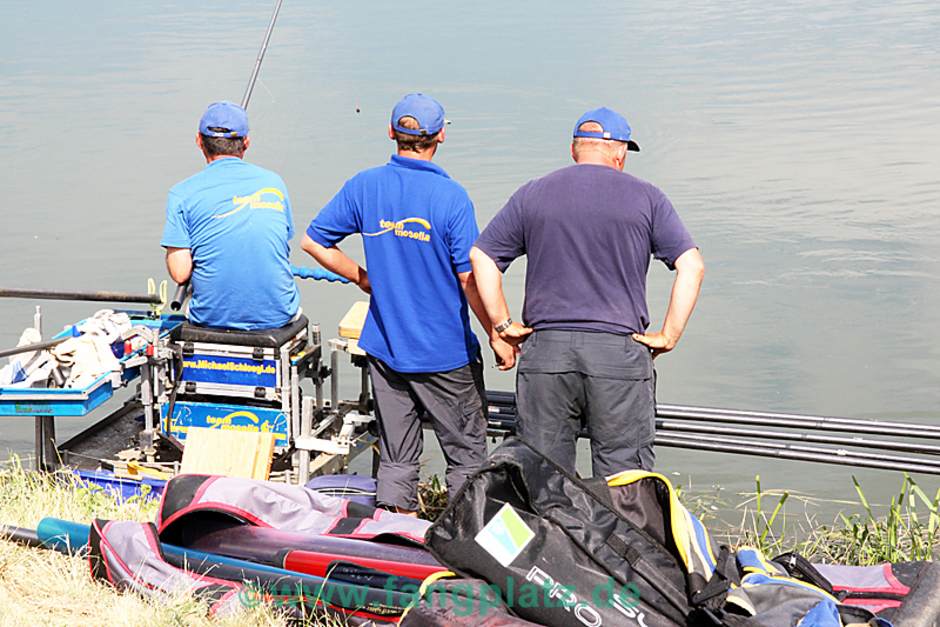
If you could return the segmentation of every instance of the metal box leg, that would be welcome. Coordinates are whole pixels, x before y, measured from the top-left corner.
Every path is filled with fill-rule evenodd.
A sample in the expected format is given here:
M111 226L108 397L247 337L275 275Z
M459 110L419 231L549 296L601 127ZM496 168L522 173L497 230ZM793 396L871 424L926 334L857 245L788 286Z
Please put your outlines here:
M54 416L35 416L35 461L34 466L36 470L43 471L50 471L55 469L58 465L58 452L56 447L55 424L55 420Z

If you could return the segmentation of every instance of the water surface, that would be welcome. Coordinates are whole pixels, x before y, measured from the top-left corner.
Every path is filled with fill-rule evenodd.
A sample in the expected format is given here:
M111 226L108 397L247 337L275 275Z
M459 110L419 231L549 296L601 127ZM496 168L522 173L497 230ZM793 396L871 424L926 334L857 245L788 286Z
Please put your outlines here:
M901 419L938 424L940 296L936 290L940 241L940 4L924 1L876 2L706 3L495 2L453 3L319 3L287 0L250 107L253 141L249 159L281 173L289 185L298 227L303 227L351 174L386 160L393 146L385 137L388 109L406 91L425 90L442 100L453 123L437 160L470 191L482 227L524 181L567 164L571 125L584 110L606 104L626 114L644 151L629 158L627 170L656 183L670 196L702 250L708 267L701 303L677 351L659 360L659 399L665 402ZM266 2L47 2L7 4L0 42L0 182L4 195L0 250L0 286L142 291L147 277L164 277L160 239L166 189L202 166L193 142L197 119L206 102L240 98L272 7ZM846 495L853 472L832 467L661 449L658 468L701 487L721 483L731 492L749 489L760 472L765 486L795 488L827 499ZM303 284L303 307L329 334L358 294L348 286ZM13 345L37 303L0 299L0 346ZM44 303L47 333L95 310L92 304ZM672 275L656 266L650 274L650 303L655 325L661 323ZM15 450L27 449L33 428L29 420L1 420L0 443ZM854 471L872 492L884 498L900 479L891 473ZM513 310L521 308L524 265L519 263L505 277ZM489 368L489 387L511 389L513 377ZM61 419L60 434L74 432L83 421ZM353 395L356 377L345 377L344 394ZM428 469L440 470L436 455L428 453ZM346 248L361 257L358 240Z

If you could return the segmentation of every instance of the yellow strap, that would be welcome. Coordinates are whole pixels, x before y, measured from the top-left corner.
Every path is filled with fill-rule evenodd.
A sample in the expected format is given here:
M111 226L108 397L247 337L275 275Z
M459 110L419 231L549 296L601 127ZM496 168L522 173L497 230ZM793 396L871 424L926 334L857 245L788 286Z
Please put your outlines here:
M424 596L428 587L443 578L454 578L458 576L452 571L444 570L446 571L440 571L433 573L424 579L421 584L418 591L419 598Z
M412 602L408 607L404 609L400 618L399 623L403 620L412 607L416 606L424 596L429 586L444 578L457 577L457 575L451 571L445 570L433 573L424 579L419 587L417 594L415 594Z

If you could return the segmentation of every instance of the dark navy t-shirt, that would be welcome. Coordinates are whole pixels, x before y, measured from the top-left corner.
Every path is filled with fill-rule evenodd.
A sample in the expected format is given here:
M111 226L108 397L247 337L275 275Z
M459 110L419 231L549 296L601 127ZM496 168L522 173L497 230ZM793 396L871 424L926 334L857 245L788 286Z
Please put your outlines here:
M527 183L517 190L479 237L475 245L489 255L503 272L520 255L528 256L523 323L538 330L551 328L610 332L624 334L645 331L650 322L646 302L646 276L652 255L672 269L677 258L695 245L669 200L656 186L610 167L578 163Z

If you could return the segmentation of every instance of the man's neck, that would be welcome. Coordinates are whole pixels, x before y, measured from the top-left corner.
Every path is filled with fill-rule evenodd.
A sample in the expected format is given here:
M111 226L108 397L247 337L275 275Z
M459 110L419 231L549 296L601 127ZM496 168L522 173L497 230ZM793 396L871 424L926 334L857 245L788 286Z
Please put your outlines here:
M206 156L206 160L207 164L223 159L231 159L229 158L238 159L242 159L242 156L238 155L215 155L211 157Z
M397 156L412 159L431 162L436 151L434 148L419 152L398 150L397 151Z
M605 154L599 151L586 151L577 157L576 164L587 164L604 166L619 170L621 169L616 161L610 158Z

